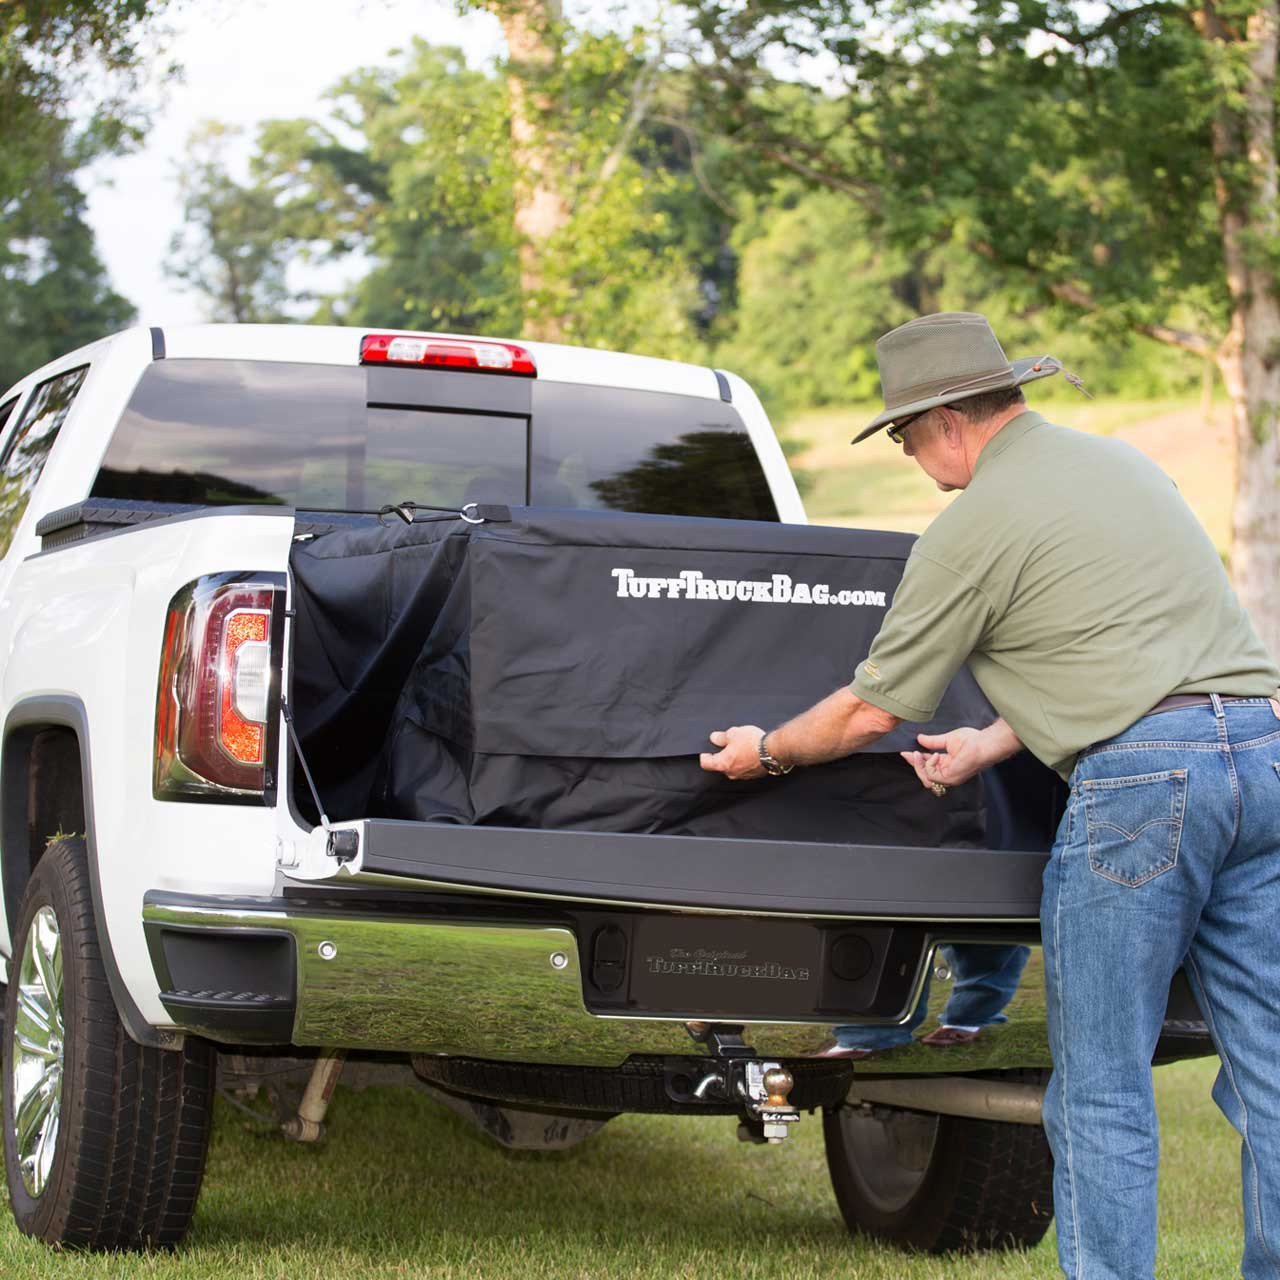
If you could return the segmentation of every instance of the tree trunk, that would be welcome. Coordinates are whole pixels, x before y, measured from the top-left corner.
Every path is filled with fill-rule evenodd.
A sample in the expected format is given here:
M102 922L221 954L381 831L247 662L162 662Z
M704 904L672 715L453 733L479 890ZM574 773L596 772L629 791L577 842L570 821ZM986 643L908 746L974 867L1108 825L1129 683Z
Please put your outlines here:
M524 301L524 336L535 340L558 341L563 338L563 319L554 300L548 293L542 255L549 240L569 221L570 208L557 171L553 103L543 84L559 58L557 26L561 18L561 0L494 0L488 5L499 17L507 43L509 60L508 85L514 162L517 170L514 223L520 242L521 287Z
M1280 228L1277 189L1275 106L1278 0L1264 0L1249 17L1243 34L1228 27L1212 1L1195 14L1200 35L1213 42L1236 45L1241 55L1240 106L1222 106L1213 124L1216 189L1232 312L1229 332L1216 357L1230 399L1236 446L1236 473L1231 570L1237 591L1269 651L1280 659L1280 309L1276 272L1271 258Z

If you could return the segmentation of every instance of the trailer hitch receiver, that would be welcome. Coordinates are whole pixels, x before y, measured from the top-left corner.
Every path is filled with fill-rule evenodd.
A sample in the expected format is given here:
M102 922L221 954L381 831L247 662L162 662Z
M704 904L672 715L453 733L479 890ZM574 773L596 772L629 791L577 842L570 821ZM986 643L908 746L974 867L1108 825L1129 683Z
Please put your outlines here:
M721 1024L689 1023L689 1035L710 1050L713 1056L689 1060L678 1060L667 1072L667 1094L677 1101L736 1104L740 1112L739 1137L745 1141L776 1144L787 1138L789 1127L800 1119L799 1110L788 1101L794 1082L793 1074L778 1062L760 1058L741 1038L742 1027Z

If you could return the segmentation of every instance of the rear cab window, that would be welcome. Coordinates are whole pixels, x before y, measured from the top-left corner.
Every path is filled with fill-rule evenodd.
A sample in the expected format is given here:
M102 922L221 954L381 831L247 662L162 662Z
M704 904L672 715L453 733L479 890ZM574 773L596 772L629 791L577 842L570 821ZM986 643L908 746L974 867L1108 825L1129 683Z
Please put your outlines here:
M88 372L88 366L84 365L57 375L36 386L0 455L0 557L7 553L57 437ZM12 400L0 413L0 431L16 403Z
M430 388L409 404L391 403L365 368L259 361L171 359L148 366L119 423L93 487L92 497L192 505L284 504L301 510L373 512L404 501L453 510L471 502L628 511L775 521L779 518L760 462L737 411L728 403L692 396L531 380L518 387L493 375L460 372L400 385Z

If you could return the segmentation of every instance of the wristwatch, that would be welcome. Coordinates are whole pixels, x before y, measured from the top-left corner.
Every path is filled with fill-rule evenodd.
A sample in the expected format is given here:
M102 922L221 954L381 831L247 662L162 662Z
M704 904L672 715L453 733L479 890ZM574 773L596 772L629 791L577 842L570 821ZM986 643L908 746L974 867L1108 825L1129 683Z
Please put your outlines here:
M766 746L767 732L761 735L758 745L758 756L761 765L768 775L777 777L785 775L792 771L794 765L783 765L772 756Z

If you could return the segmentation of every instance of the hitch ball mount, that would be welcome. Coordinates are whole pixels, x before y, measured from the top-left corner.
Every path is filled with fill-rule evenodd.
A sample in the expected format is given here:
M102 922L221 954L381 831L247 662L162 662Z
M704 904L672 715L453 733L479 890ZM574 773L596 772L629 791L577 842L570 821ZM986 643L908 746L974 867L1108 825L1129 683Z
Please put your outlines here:
M692 1022L685 1024L692 1038L711 1052L709 1056L676 1061L666 1072L667 1093L674 1101L737 1104L742 1118L737 1133L742 1141L779 1144L788 1136L789 1127L800 1120L799 1111L788 1101L795 1077L778 1062L759 1058L755 1050L741 1039L742 1026Z

